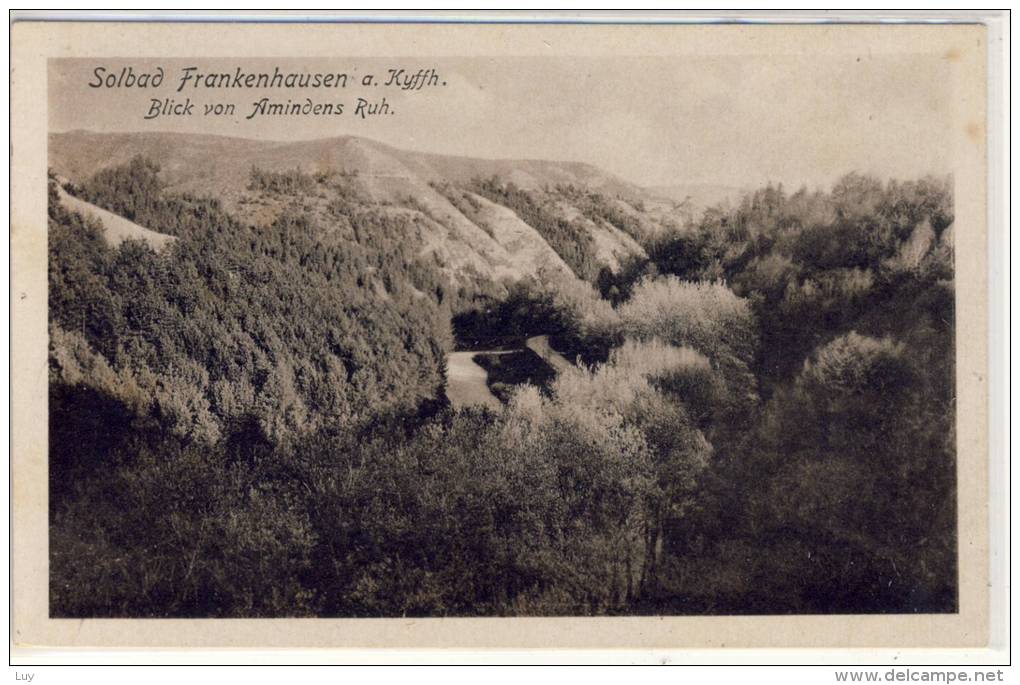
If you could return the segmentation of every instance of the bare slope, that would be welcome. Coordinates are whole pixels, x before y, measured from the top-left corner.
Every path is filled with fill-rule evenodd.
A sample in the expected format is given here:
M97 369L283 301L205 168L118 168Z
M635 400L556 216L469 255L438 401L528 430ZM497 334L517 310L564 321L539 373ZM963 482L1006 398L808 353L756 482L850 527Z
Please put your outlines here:
M112 247L117 247L124 241L128 239L142 240L147 243L157 252L161 251L176 239L172 236L166 235L146 228L113 213L70 195L58 185L57 192L61 202L66 209L98 220L103 226L105 240Z
M217 196L229 211L256 225L272 220L272 213L248 191L252 167L274 171L300 170L306 173L340 171L352 174L360 197L379 206L412 211L418 216L423 254L435 254L444 271L457 283L478 275L496 281L537 274L542 268L565 272L571 269L535 228L522 221L512 210L469 193L473 179L495 177L536 193L554 193L559 186L573 186L601 194L620 203L655 202L644 190L588 164L531 160L491 160L437 155L401 150L371 140L349 136L314 141L276 142L224 137L162 133L98 133L74 131L49 135L49 164L55 172L79 182L107 167L121 165L140 155L161 164L161 177L170 191ZM598 245L597 260L604 266L616 271L626 256L644 252L636 241L602 221L584 224ZM566 200L557 203L567 220L579 216Z

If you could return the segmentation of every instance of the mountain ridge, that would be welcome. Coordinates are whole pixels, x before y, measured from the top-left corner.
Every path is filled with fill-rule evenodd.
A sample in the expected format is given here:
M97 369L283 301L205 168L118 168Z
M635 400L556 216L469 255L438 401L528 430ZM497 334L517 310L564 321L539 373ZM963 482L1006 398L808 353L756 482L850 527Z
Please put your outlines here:
M323 155L323 147L329 153L367 148L396 158L418 171L427 171L437 177L446 176L469 181L467 174L490 175L515 169L522 169L541 176L541 180L565 182L572 180L586 180L589 188L611 188L616 191L651 197L646 188L621 178L591 163L534 158L483 158L402 149L365 136L347 135L308 140L290 141L265 140L215 134L198 134L171 132L98 132L82 129L49 133L50 166L72 163L70 168L54 167L66 175L92 174L99 170L125 162L140 149L152 149L172 143L188 148L199 142L232 148L243 147L249 155L263 155L281 151L319 149L319 156L309 160L306 155L300 162L302 171L317 171L331 161ZM88 157L73 149L74 144L105 144L104 151L112 154Z
M324 208L333 189L320 184L301 195L285 195L253 187L253 173L260 169L272 174L339 175L359 202L385 214L409 217L415 225L423 256L432 254L452 283L462 285L479 277L495 283L538 275L542 270L574 275L593 283L600 270L618 272L629 259L646 256L644 245L661 232L677 228L675 206L644 189L588 163L539 160L482 159L403 150L368 138L348 135L309 141L267 141L216 135L161 132L103 133L80 130L49 134L48 164L55 173L78 183L104 170L129 163L136 156L157 162L166 191L216 197L230 213L253 225L267 225L297 204L305 211L319 211L323 223L330 223Z

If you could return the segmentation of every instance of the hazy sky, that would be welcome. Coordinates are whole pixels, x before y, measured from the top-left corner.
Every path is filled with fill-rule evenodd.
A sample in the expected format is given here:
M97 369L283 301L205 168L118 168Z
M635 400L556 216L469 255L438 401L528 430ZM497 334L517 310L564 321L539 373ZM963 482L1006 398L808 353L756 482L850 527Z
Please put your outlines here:
M195 132L274 140L310 139L348 134L366 136L397 147L438 153L493 158L534 158L590 162L643 186L706 183L745 186L772 180L791 186L824 185L852 169L903 178L949 171L950 84L946 62L929 56L863 55L834 58L773 55L768 57L600 58L343 59L54 60L50 63L50 130ZM278 64L283 71L345 73L350 77L347 88L294 90L208 89L176 93L182 67L196 66L199 72L272 71ZM247 120L255 101L267 97L276 102L311 100L316 103L345 102L344 116L262 116ZM436 69L446 86L405 92L386 86L362 87L359 80L371 72L385 80L389 68ZM116 73L130 64L136 74L162 65L166 78L158 89L89 88L97 65ZM192 116L144 119L152 98L172 98L181 103L189 94L195 107ZM385 96L394 114L363 119L352 114L358 96L374 102ZM202 104L234 102L237 112L231 117L203 116Z

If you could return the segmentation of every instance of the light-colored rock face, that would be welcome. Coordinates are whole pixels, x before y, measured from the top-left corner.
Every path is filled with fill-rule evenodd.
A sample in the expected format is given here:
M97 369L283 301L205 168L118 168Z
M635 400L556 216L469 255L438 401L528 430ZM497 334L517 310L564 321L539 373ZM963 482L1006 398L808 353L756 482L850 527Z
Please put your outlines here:
M586 216L577 208L564 199L555 203L558 212L567 220L582 225L593 238L596 252L596 258L600 264L607 267L615 273L619 271L623 263L627 258L635 256L646 257L645 250L630 236L603 219L592 219Z
M625 259L633 256L646 257L645 250L631 237L608 222L602 221L600 222L592 222L591 232L595 240L598 259L615 273L619 271Z
M478 218L491 232L493 242L497 244L501 252L499 262L495 265L494 276L498 279L503 278L518 279L522 277L536 275L543 269L551 269L568 276L572 273L567 265L539 234L536 230L524 222L511 210L496 204L480 196L470 193L471 199L479 205Z
M644 235L655 235L658 219L617 198L626 196L633 204L654 203L642 190L588 165L527 160L491 160L450 157L399 150L373 141L351 137L289 143L168 134L105 134L73 132L50 135L49 162L52 169L80 183L103 168L124 164L140 154L161 165L160 176L169 191L217 197L228 211L254 225L265 225L296 204L306 211L318 212L325 231L330 229L325 207L331 197L268 199L248 189L252 167L277 172L299 170L305 173L344 172L360 201L385 213L400 213L411 220L414 234L407 238L419 244L421 256L433 257L453 285L464 285L482 278L497 283L545 273L574 274L540 232L510 209L470 191L475 180L494 177L522 188L553 208L558 217L577 222L593 238L596 261L616 272L630 255L644 256L644 250L632 236L604 220L587 218L555 189L570 186L600 193L631 219Z

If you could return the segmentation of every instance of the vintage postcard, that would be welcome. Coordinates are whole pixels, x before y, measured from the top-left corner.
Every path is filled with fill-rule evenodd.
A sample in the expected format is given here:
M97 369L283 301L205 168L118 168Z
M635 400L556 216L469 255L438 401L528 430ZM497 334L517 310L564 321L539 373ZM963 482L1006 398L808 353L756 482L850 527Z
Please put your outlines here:
M988 641L986 30L981 24L809 25L19 23L12 28L13 627L19 647L429 647L433 648L974 647Z

